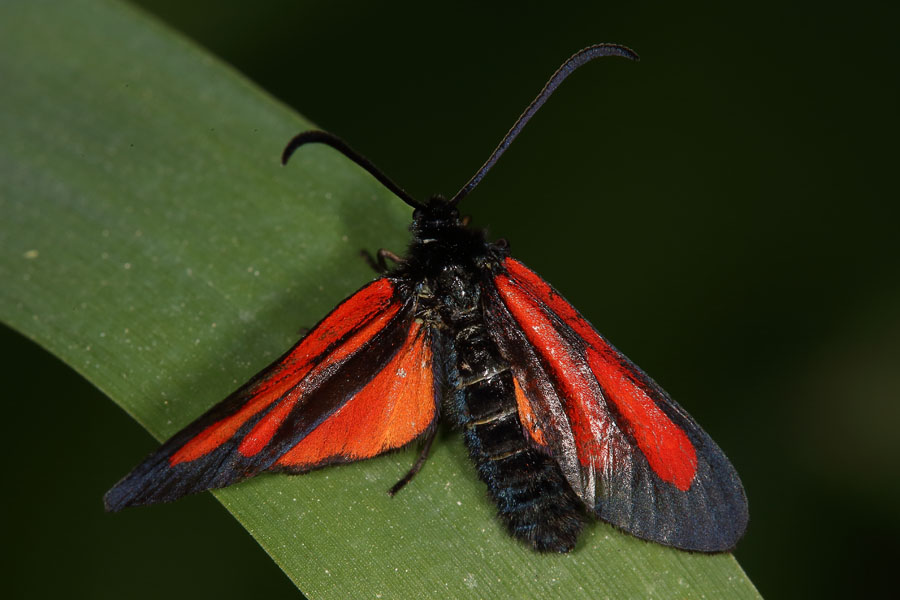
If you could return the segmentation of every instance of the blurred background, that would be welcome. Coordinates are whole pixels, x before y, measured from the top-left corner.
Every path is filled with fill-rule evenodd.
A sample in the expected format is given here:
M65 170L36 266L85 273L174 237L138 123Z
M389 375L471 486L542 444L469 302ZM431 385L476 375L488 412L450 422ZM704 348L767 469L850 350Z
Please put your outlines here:
M850 597L890 590L900 524L900 402L900 250L896 184L898 124L898 4L886 3L769 2L739 3L520 3L505 5L344 2L139 0L135 4L204 47L318 125L343 137L414 195L452 194L470 177L559 63L591 42L619 42L637 50L640 64L608 58L582 69L562 86L462 208L494 236L511 239L513 252L565 294L608 338L646 370L687 408L729 455L743 479L750 500L751 524L735 555L765 598ZM26 485L3 492L5 510L26 517L6 525L15 557L6 561L29 578L41 577L41 565L26 560L32 550L52 544L64 558L56 569L63 595L79 589L94 598L111 594L109 575L119 560L135 561L116 550L127 539L142 539L147 580L178 578L186 594L296 598L296 590L249 536L208 494L110 519L103 514L99 497L122 474L110 451L140 457L157 444L116 406L47 353L4 328L0 333L6 365L7 420L18 425L7 449L35 439L53 439L52 446L28 442L28 453L5 453L8 468L31 473ZM132 563L116 595L159 597L152 583L134 590ZM195 534L190 547L171 547L173 533L186 530ZM102 569L104 589L90 587ZM66 499L56 496L60 479L66 486Z

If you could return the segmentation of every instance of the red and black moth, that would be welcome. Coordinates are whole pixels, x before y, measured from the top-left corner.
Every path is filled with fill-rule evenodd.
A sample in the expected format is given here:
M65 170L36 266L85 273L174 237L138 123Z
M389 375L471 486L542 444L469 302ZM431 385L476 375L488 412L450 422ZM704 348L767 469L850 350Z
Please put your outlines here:
M264 472L304 473L324 466L363 460L423 439L423 452L407 475L390 490L393 495L422 468L441 415L461 430L478 472L510 533L540 551L570 551L589 513L637 537L687 550L710 552L731 550L745 531L748 517L746 498L737 473L718 446L665 391L607 341L551 286L509 254L506 242L491 243L459 217L456 206L478 183L553 91L576 68L597 57L616 56L637 60L637 54L622 46L603 44L582 49L560 67L477 173L451 200L435 195L426 203L418 202L335 136L317 130L300 133L284 148L283 163L304 143L324 143L343 153L414 208L411 244L404 258L382 250L373 264L381 275L341 303L287 353L165 443L104 496L107 510L174 500L191 493L227 486Z

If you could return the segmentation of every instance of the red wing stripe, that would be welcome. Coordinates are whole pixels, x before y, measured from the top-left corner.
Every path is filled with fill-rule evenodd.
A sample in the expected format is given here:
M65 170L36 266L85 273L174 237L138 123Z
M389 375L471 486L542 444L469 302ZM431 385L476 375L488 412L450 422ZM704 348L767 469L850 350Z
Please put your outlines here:
M383 327L399 310L403 303L390 304L394 294L394 285L383 277L369 284L337 307L275 365L265 371L266 378L252 381L241 393L250 399L233 414L210 425L185 444L169 458L170 466L198 459L214 450L230 439L250 419L283 397L282 405L264 418L249 434L256 440L270 439L282 419L287 415L301 393L296 387L315 369L314 376L324 364L335 365L356 350L372 336L371 330ZM256 448L253 441L245 441L248 452ZM349 336L351 337L335 349L335 345ZM333 352L323 361L322 356L329 352Z
M508 258L504 262L511 277L501 274L494 279L504 301L537 350L554 369L567 400L566 406L579 444L579 458L583 464L592 457L596 467L602 471L609 456L608 435L595 437L615 421L632 436L653 470L660 478L683 490L688 490L696 473L697 465L696 451L685 433L658 406L644 385L632 373L633 366L601 337L574 308L534 273L515 260ZM548 317L547 310L551 310L583 340L585 357L591 373L603 392L597 394L585 382L580 360L573 362L567 350L569 346L557 332L557 328ZM613 420L605 408L598 410L604 398L615 406L619 418ZM590 414L584 415L587 406Z
M548 444L537 418L532 409L529 401L519 382L517 377L513 377L514 390L520 421L531 439L540 446L547 446Z
M364 388L278 460L275 466L296 470L304 470L330 462L350 461L373 457L386 451L404 446L426 431L436 418L437 406L432 365L433 358L427 336L420 323L414 322L403 346L389 363Z
M591 370L601 383L605 394L616 406L628 432L632 435L654 471L663 480L673 484L682 491L689 489L697 470L697 459L696 450L684 431L674 423L656 404L639 384L632 380L617 361L612 361L589 347L587 351Z
M253 456L262 450L271 440L281 425L288 416L302 395L304 386L299 385L286 394L272 410L261 419L243 439L238 447L238 452L247 457Z

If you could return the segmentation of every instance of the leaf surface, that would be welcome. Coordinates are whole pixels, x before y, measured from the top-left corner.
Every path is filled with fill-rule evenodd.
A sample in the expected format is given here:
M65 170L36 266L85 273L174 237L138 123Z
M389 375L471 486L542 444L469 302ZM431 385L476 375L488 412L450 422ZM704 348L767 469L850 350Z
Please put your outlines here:
M409 210L358 168L327 147L304 148L286 169L279 165L279 153L289 137L311 125L218 61L128 5L107 1L51 3L8 1L0 5L0 199L4 224L0 230L0 319L49 350L98 387L160 440L177 431L291 346L302 328L314 324L336 303L373 276L358 255L360 249L404 248ZM423 472L394 500L385 493L415 459L415 449L362 463L299 476L264 476L215 494L309 598L385 597L528 598L758 598L758 594L731 555L693 555L636 540L601 523L591 525L575 552L563 556L535 554L510 538L501 528L457 434L443 431Z

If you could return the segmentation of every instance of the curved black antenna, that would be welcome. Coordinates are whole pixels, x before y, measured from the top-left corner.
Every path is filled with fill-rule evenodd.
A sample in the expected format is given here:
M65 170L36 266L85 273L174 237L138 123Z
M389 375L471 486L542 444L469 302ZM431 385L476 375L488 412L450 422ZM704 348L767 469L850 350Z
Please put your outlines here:
M287 144L282 154L281 162L285 166L296 149L303 145L310 143L320 143L325 144L335 149L370 173L378 181L402 200L413 208L420 208L425 206L413 198L404 190L385 175L367 159L353 150L342 140L336 136L327 132L319 130L311 130L300 133Z
M628 47L612 44L598 44L583 49L571 56L552 76L535 99L528 106L479 170L472 177L450 200L450 204L455 205L478 185L481 180L497 161L528 122L547 100L561 83L577 68L596 58L607 56L618 56L637 61L640 57Z

